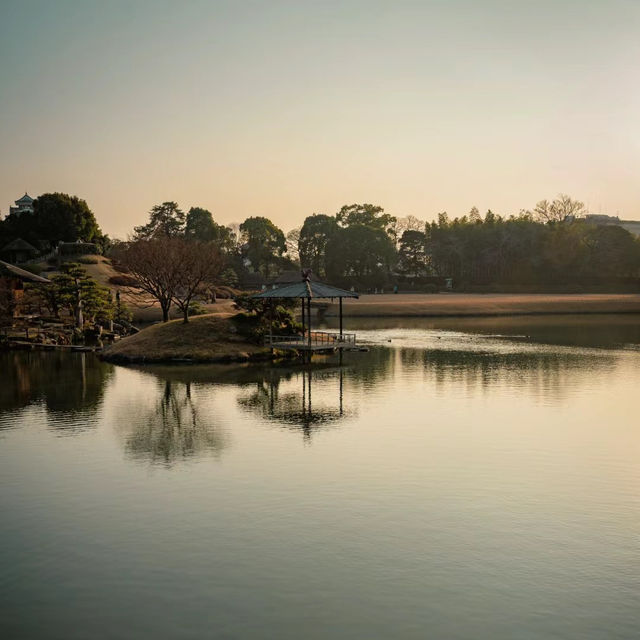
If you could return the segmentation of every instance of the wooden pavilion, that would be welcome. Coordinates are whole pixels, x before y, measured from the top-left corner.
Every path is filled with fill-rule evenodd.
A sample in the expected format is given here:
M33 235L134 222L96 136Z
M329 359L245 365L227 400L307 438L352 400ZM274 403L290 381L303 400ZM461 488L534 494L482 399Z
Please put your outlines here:
M6 296L6 300L3 301L11 311L11 315L17 314L20 310L20 305L24 292L24 282L48 284L52 283L48 279L37 275L13 265L0 260L0 295Z
M272 349L293 350L305 352L310 356L315 352L328 352L341 351L356 347L356 333L343 333L343 298L359 298L357 293L341 289L312 279L310 270L303 270L299 282L287 283L280 286L273 284L271 288L254 295L253 298L272 301L276 299L300 299L302 306L302 317L303 331L301 336L292 335L284 336L273 335L270 322L270 331L266 339L266 345ZM311 324L311 302L315 299L339 299L339 333L331 333L323 331L312 331Z

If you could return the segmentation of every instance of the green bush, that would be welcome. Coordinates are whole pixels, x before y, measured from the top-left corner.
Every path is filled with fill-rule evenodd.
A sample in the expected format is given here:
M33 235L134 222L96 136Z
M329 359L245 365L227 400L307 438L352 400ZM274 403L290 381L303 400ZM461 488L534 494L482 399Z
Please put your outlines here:
M109 277L108 282L110 284L118 286L131 287L135 287L139 285L136 279L128 275L123 274Z
M206 314L207 312L206 308L198 301L192 301L189 306L188 313L189 317L194 316Z
M22 268L27 271L36 275L39 275L43 270L43 265L38 263L34 263L26 265L25 266L24 264Z
M82 256L77 258L77 262L81 264L98 264L100 261L98 257L94 256Z

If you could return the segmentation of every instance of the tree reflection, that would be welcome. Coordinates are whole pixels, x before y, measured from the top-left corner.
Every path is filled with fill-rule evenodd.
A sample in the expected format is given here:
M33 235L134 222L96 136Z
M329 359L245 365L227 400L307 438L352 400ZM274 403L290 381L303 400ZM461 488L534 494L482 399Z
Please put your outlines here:
M56 351L52 352L11 352L0 354L0 365L4 374L0 388L0 414L33 406L42 406L46 409L49 427L69 433L76 433L84 430L95 424L95 417L102 402L106 383L113 374L113 366L102 362L92 354Z
M468 388L478 387L485 392L496 386L505 386L528 391L531 395L542 398L561 398L582 379L586 382L596 373L610 373L616 369L617 357L607 353L556 349L503 352L401 348L399 354L403 368L416 374L420 372L433 380L437 388L461 383Z
M182 383L166 380L158 382L158 393L152 406L141 406L139 399L126 406L126 414L121 417L120 424L125 425L125 450L132 458L170 466L177 462L187 460L206 454L219 455L227 445L225 436L215 425L210 415L201 409L190 382Z

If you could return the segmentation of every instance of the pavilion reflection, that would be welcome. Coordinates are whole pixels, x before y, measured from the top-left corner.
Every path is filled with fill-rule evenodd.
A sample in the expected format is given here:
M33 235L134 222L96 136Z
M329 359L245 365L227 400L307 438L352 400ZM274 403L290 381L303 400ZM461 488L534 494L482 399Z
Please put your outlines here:
M345 371L344 367L322 368L311 366L296 371L284 373L276 368L266 371L264 377L256 382L253 391L239 397L238 402L241 407L259 415L267 421L276 423L284 428L301 432L305 441L309 442L314 432L331 428L347 417L355 414L354 408L345 408Z

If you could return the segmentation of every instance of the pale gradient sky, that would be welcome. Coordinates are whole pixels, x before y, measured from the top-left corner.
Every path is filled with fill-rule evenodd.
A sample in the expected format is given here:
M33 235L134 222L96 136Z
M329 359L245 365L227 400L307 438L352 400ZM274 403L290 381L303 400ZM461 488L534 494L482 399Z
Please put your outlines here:
M151 206L165 200L211 209L217 222L228 223L263 214L287 231L313 212L334 213L344 203L373 202L395 215L433 219L439 210L462 216L474 205L506 215L563 191L588 203L591 210L640 219L640 0L469 0L284 2L0 0L0 214L26 190L32 195L61 190L87 199L105 232L121 238L146 219Z

